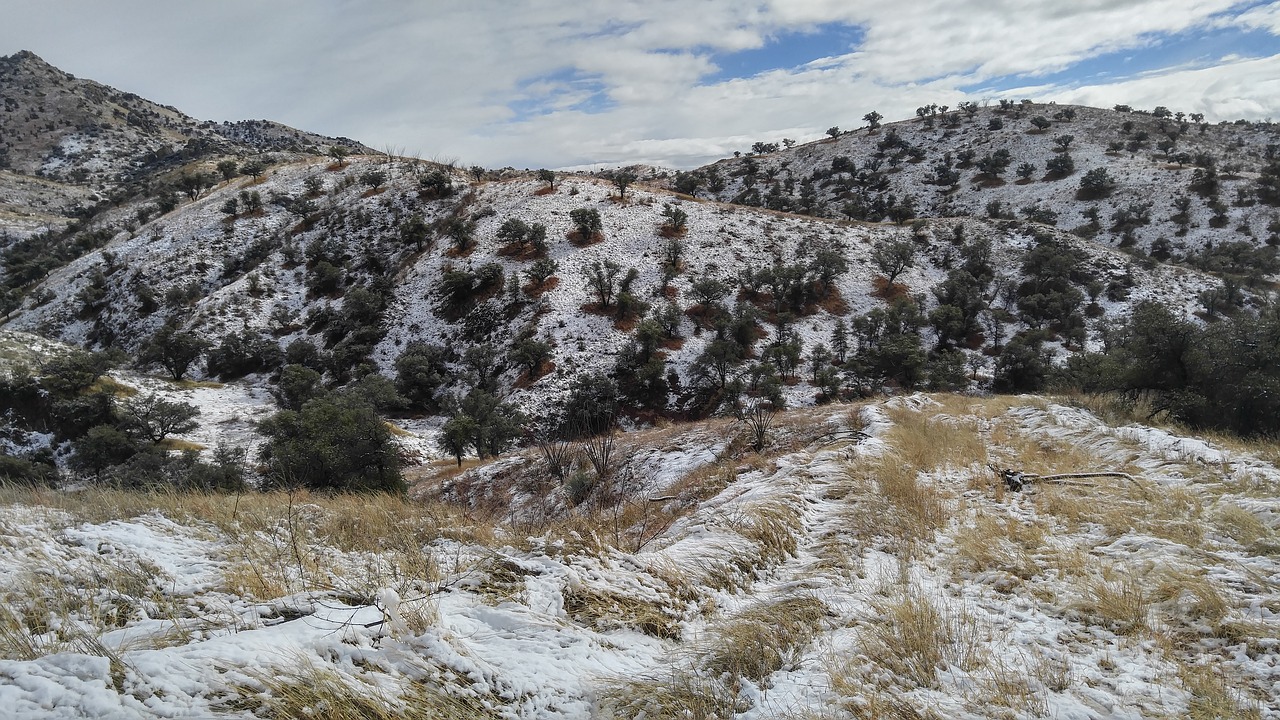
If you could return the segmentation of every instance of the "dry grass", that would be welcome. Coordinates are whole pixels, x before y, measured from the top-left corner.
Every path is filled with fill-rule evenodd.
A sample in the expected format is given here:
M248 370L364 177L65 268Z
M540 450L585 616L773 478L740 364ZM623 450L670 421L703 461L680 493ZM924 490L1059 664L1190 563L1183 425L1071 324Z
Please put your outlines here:
M1272 541L1276 534L1253 513L1233 503L1228 502L1220 505L1213 510L1212 517L1214 526L1221 532L1247 549L1256 547L1264 541Z
M739 696L738 689L729 682L719 678L707 678L690 670L672 666L667 673L619 682L605 688L597 704L594 717L613 720L631 720L642 717L648 720L724 720L751 709L752 704Z
M899 597L874 603L875 615L859 634L864 654L899 679L921 687L937 687L937 670L952 664L968 671L978 667L984 660L980 647L976 620L964 610L953 608L940 599L935 601L909 588Z
M1033 553L1042 547L1045 534L1043 528L1024 524L1008 518L1002 520L985 514L975 514L973 524L961 528L953 535L956 546L955 567L963 572L978 573L992 571L1001 571L1021 580L1027 580L1040 573L1040 566Z
M92 385L88 388L87 393L106 392L118 398L125 398L134 396L139 392L135 387L125 384L107 376L102 376Z
M1166 618L1187 626L1202 627L1205 623L1214 628L1223 621L1230 609L1230 604L1220 591L1218 585L1204 575L1202 571L1167 569L1158 575L1151 591L1151 600L1160 605Z
M1152 596L1138 578L1115 571L1105 572L1103 577L1093 579L1084 583L1082 596L1075 606L1086 622L1104 627L1120 635L1139 635L1149 630Z
M928 707L917 707L910 698L903 695L895 688L886 686L882 679L883 673L876 667L868 667L859 659L833 655L828 657L825 664L828 684L835 695L841 699L840 704L843 710L859 720L942 720L941 716Z
M886 411L894 425L885 438L893 448L894 454L905 464L920 472L932 472L948 468L965 468L975 464L984 464L987 459L986 446L974 421L945 415L935 416L913 410L890 408Z
M679 611L656 599L642 599L634 593L629 594L582 585L563 589L564 610L576 621L603 631L621 628L630 628L661 639L680 639L681 631Z
M797 666L802 654L820 630L830 611L825 603L813 597L795 597L752 607L714 629L699 664L713 677L747 678L760 687L769 687L768 678L777 671Z
M228 710L251 710L255 716L277 720L301 720L309 718L328 720L466 720L502 717L479 700L452 695L425 682L409 681L400 695L392 695L372 683L345 678L335 671L315 666L305 657L288 666L248 671L247 681L232 687L239 696L227 702Z
M1257 706L1245 701L1241 694L1228 686L1224 672L1211 666L1195 666L1185 665L1180 668L1179 677L1180 683L1189 696L1186 716L1187 720L1260 720L1262 714Z
M151 563L103 556L90 548L76 548L74 561L51 558L40 551L24 557L26 568L10 576L0 594L0 658L28 660L63 651L83 652L118 659L97 640L102 633L129 625L141 616L175 620L183 611L163 592L169 580L160 569ZM173 644L172 639L158 636L134 640L150 648Z
M1007 708L1011 717L1046 717L1050 709L1042 688L1035 676L1022 669L1028 663L1009 664L996 658L991 664L982 680L982 693L979 699L980 706L973 708L989 717L1000 717L993 710L997 708Z
M156 444L157 447L170 451L190 451L199 452L208 448L202 444L177 438L169 437Z

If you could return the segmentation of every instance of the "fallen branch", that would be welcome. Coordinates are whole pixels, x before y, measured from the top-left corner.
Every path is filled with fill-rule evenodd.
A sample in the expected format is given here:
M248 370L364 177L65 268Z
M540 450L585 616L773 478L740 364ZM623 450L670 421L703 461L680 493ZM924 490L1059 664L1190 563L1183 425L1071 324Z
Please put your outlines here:
M1071 481L1094 478L1120 478L1128 481L1138 488L1150 498L1151 494L1150 489L1130 474L1116 471L1108 471L1069 473L1042 475L1020 472L1015 470L1001 469L989 466L995 472L1003 479L1007 488L1013 491L1020 491L1029 483L1051 483L1063 485L1084 486L1091 486L1093 483L1076 483Z

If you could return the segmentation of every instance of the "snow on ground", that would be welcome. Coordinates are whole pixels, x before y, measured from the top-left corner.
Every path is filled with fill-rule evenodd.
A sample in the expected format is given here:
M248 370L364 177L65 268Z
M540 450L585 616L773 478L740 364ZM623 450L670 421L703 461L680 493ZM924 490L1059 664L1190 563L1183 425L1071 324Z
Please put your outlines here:
M741 430L728 425L648 432L655 442L630 446L626 460L654 492L696 473L724 482L659 535L635 548L609 544L608 512L598 530L547 531L527 537L501 529L486 542L455 529L398 555L396 549L344 550L324 533L324 508L301 500L275 522L249 523L253 497L240 500L238 522L179 521L159 512L91 521L30 505L7 505L0 516L0 591L5 595L5 632L0 634L0 703L15 717L251 717L271 683L318 667L366 696L387 698L423 683L508 718L677 717L696 699L740 719L815 716L1127 718L1205 716L1280 718L1280 523L1267 507L1277 499L1277 468L1262 455L1144 426L1111 427L1083 410L1032 399L916 396L879 403L795 411L777 428L777 452L733 455L725 440ZM1004 490L985 467L987 463L1039 472L1126 469L1138 478L1134 486L1105 479L1071 485L1033 484L1020 494ZM253 572L293 578L256 597L228 590L255 546ZM438 570L422 589L408 576L376 570L424 553ZM537 475L537 460L500 460L479 476L495 483L515 472ZM798 418L809 422L811 442L795 436ZM15 635L12 613L27 618Z

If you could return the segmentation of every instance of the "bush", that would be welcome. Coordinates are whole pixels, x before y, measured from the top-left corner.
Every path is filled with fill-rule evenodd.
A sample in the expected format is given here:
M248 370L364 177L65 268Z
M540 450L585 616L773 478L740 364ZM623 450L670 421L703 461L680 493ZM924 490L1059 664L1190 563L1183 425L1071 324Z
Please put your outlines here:
M367 400L354 393L337 392L325 394L307 401L298 411L285 410L260 423L258 428L267 439L260 453L267 467L266 481L276 487L300 486L319 491L404 492L405 486L400 471L400 461L388 427Z
M1086 200L1104 198L1110 196L1116 187L1116 183L1109 174L1106 168L1094 168L1086 173L1082 178L1077 196L1079 199Z
M450 374L448 363L452 358L452 353L442 347L417 341L410 343L396 360L394 365L396 372L395 386L397 391L417 407L425 409L433 409L437 407L435 397L439 389L448 381Z
M206 361L208 375L216 376L223 380L236 379L254 373L272 371L280 365L282 353L276 341L258 332L246 329L239 333L228 334L217 347L209 351Z

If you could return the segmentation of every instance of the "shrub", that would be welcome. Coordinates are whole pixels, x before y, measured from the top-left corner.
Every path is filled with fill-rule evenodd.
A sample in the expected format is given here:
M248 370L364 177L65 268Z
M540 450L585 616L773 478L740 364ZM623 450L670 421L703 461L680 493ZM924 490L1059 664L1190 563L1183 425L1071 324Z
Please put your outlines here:
M260 454L267 467L267 483L277 487L301 486L314 490L372 492L402 492L405 486L400 473L400 461L388 428L369 402L357 394L340 392L325 394L307 401L298 411L284 410L259 424L259 430L268 439Z

